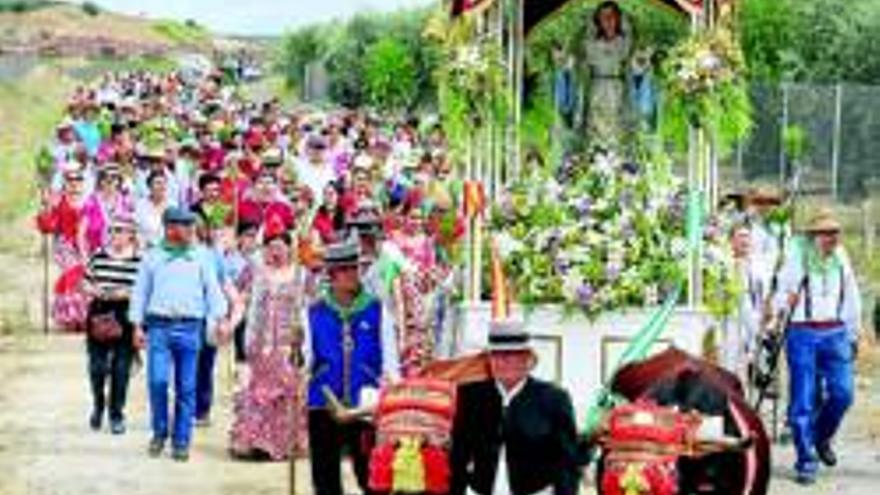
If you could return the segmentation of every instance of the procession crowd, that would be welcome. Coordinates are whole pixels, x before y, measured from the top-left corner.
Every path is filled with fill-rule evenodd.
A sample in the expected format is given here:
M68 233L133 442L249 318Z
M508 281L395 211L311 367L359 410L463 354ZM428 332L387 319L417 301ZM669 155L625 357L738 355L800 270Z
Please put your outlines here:
M210 424L217 350L228 343L234 347L238 383L229 442L233 455L277 460L307 452L309 443L326 445L312 451L316 484L340 483L326 463L339 463L338 435L355 447L359 437L357 423L340 429L324 407L330 399L357 408L364 389L377 389L381 380L415 373L441 346L455 245L463 232L441 126L413 120L385 121L362 112L284 111L276 100L257 104L240 97L219 72L197 77L139 72L107 75L93 87L79 88L70 100L51 147L53 168L45 173L38 227L53 238L53 254L61 274L54 283L52 314L58 328L86 334L90 380L94 403L88 424L98 431L107 418L113 434L124 434L126 393L132 361L145 349L153 436L149 454L159 456L170 436L173 458L187 460L194 425ZM168 385L174 376L173 425L169 425ZM363 463L357 463L359 478L365 476Z
M52 315L59 329L85 333L93 405L88 425L97 432L107 420L114 435L126 432L125 403L132 362L145 352L152 433L148 454L159 457L170 438L172 458L187 461L195 425L210 427L217 350L229 344L234 350L237 378L228 448L235 457L278 460L308 454L316 493L342 494L339 466L343 453L352 454L359 485L369 492L369 451L363 447L372 427L366 420L337 421L338 404L351 409L374 402L376 391L387 381L416 375L443 351L449 335L449 302L456 275L456 247L463 233L462 185L452 176L442 127L437 123L379 118L362 111L287 110L276 101L248 102L218 72L200 76L136 72L110 75L74 93L51 146L52 168L45 173L38 227L53 238L53 254L61 273L54 285ZM772 226L769 214L783 199L765 191L753 191L732 202L738 220L728 230L743 289L739 322L723 335L721 364L748 381L748 368L757 366L762 327L783 326L791 384L789 421L798 455L798 474L805 483L815 478L818 461L835 464L831 441L853 397L852 368L860 309L856 279L839 243L840 225L828 212L819 212L797 240ZM521 327L502 321L489 332L494 380L462 391L452 451L452 493L463 493L466 485L480 493L575 493L585 457L577 441L570 399L560 388L526 377L534 363ZM175 388L173 406L169 405L169 384Z

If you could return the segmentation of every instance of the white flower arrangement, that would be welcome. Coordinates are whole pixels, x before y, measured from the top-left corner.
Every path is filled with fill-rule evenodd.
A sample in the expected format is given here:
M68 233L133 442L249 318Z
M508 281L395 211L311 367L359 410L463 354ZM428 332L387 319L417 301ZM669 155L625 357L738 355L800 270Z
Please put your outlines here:
M500 251L519 298L526 304L558 303L592 317L601 313L637 306L656 304L684 275L688 249L685 231L685 195L682 181L662 165L628 163L613 155L602 154L574 174L569 182L561 184L546 171L538 171L520 180L505 191L499 204L493 209L491 227L497 236ZM707 277L710 281L726 280L731 266L727 261L727 252L721 245L724 236L709 239L710 243L705 250ZM728 296L731 291L712 290L719 298ZM548 190L559 194L546 194Z

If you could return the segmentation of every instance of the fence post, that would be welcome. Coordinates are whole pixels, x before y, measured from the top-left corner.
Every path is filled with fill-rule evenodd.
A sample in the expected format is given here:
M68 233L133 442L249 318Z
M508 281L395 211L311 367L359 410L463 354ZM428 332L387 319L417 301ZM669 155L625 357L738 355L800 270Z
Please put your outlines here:
M789 83L782 83L782 119L779 137L780 137L779 156L779 184L781 188L784 184L786 179L785 174L785 150L784 139L785 131L789 124Z
M873 206L873 199L869 197L862 202L862 223L863 247L867 253L872 253L874 248L875 225L872 214Z
M743 159L744 151L743 146L743 142L744 141L740 140L737 142L736 155L737 181L737 186L740 187L745 183L745 173Z
M840 130L842 122L842 85L838 82L835 87L835 110L832 149L832 197L834 201L839 201L839 175L841 139L841 134Z

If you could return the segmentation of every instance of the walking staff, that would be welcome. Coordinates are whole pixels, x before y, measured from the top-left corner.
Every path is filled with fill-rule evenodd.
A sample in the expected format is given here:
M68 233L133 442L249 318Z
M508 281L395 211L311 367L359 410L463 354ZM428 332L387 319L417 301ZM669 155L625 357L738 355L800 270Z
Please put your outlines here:
M173 367L175 389L174 422L172 434L172 456L176 461L188 461L196 400L197 357L203 342L203 327L210 332L224 333L227 307L211 255L204 247L193 244L195 215L190 210L173 207L164 212L165 239L147 253L140 267L132 297L129 317L135 328L135 340L140 348L147 342L147 374L153 436L148 449L150 457L158 457L164 449L169 434L168 405L168 386Z

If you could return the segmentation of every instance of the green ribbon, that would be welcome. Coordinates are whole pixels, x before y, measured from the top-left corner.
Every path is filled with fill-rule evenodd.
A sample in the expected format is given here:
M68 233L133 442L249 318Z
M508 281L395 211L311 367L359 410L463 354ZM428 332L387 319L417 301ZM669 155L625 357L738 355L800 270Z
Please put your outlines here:
M343 306L337 301L329 287L325 285L322 289L322 298L334 312L336 312L345 323L350 322L353 315L364 310L374 299L367 291L361 290L349 306Z
M178 259L191 260L192 247L188 245L180 246L170 245L167 240L163 240L160 245L161 249L165 252L168 257L168 261L174 261Z
M681 277L676 283L675 289L671 292L662 305L654 311L649 320L630 343L618 360L610 377L613 379L619 369L633 362L643 360L665 329L682 294L685 280ZM697 252L702 238L704 209L703 197L701 191L693 191L689 194L688 209L686 222L689 253L693 256ZM622 401L621 397L617 397L610 391L610 383L605 383L597 394L588 410L585 423L585 432L587 436L591 436L609 410Z
M837 249L830 256L823 256L813 242L805 238L795 245L800 249L801 260L804 260L810 274L821 275L840 272L841 262Z

